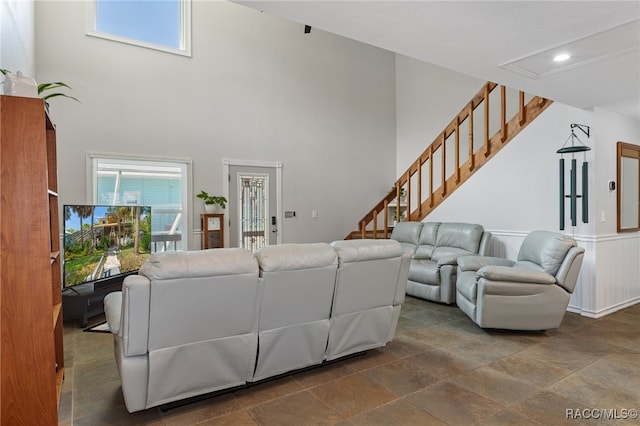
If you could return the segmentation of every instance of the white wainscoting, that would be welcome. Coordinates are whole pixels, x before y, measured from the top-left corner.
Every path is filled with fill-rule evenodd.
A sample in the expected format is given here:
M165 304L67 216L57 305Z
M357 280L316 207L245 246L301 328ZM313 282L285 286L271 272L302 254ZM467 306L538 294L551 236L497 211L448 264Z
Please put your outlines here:
M604 316L626 307L640 302L640 232L630 234L617 234L601 236L586 236L574 235L578 245L585 248L585 256L576 288L569 303L568 311L578 313L584 316L596 318ZM516 260L519 248L528 232L518 231L489 230L493 233L491 255Z

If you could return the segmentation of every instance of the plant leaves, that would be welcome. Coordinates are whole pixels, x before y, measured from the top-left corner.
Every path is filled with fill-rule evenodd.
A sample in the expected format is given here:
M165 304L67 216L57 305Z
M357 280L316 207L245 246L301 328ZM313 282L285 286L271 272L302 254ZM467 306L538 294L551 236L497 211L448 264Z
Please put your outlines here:
M57 88L64 87L71 89L72 88L68 85L62 82L53 82L49 83L44 83L38 84L38 94L40 94L45 91Z
M79 100L74 97L67 95L63 93L52 93L41 97L43 98L41 99L47 100L53 97L55 97L60 96L72 99L78 102L80 102Z

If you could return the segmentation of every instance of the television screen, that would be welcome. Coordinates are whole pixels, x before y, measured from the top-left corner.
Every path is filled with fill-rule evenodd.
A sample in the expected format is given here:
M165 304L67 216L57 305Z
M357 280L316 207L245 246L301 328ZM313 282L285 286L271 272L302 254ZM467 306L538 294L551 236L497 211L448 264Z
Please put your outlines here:
M63 287L66 288L91 282L96 283L127 275L136 272L151 254L151 207L147 206L70 205L64 205L64 237L63 241L64 263Z

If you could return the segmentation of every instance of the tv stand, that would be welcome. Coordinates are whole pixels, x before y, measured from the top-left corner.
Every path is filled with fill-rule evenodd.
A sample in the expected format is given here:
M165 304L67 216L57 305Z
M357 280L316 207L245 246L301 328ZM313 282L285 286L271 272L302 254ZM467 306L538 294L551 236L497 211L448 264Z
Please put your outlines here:
M94 284L88 284L71 287L64 290L62 294L63 314L64 320L68 320L77 321L82 329L88 326L89 319L104 314L104 306L103 302L106 295L112 292L121 290L121 283L94 289Z

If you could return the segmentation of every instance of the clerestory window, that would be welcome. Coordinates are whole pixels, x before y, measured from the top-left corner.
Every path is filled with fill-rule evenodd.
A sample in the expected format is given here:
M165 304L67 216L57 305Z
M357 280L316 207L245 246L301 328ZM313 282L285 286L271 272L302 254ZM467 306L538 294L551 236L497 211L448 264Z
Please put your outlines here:
M89 22L88 35L187 56L191 56L191 16L190 9L192 0L92 0L88 2L90 9L88 14Z

